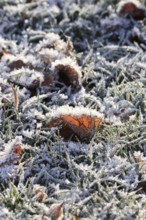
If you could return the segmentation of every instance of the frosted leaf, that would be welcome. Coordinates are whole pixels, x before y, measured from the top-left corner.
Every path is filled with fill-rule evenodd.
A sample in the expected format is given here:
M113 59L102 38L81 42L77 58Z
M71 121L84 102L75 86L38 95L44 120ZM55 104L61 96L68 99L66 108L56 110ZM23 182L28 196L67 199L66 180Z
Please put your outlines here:
M63 53L59 52L58 51L51 48L52 49L45 48L43 49L39 52L39 53L42 59L45 63L50 63L55 61L56 60L64 58L65 56Z
M67 66L68 65L77 71L77 72L80 78L82 76L81 72L81 68L78 66L76 62L69 57L65 58L62 59L58 60L57 60L54 62L52 62L52 71L55 71L57 66L60 65Z
M146 184L145 149L146 145L145 136L146 77L145 73L146 67L145 19L137 21L132 14L122 14L117 5L131 1L92 0L39 0L2 0L0 5L0 120L0 182L5 183L8 187L1 189L0 200L0 219L52 219L49 215L49 209L52 204L60 204L64 201L64 212L62 218L72 220L74 215L86 220L107 219L144 219L146 199L144 193ZM19 104L17 111L12 104L14 96L9 81L18 92ZM23 136L23 148L21 160L18 162L21 142L13 141L17 135ZM63 125L68 128L64 131L64 137L70 128L72 134L65 139L61 134ZM44 195L41 184L46 187L48 198L43 202ZM140 9L143 1L139 1L132 1ZM99 130L96 126L101 119L103 123ZM36 189L32 188L35 184L39 184ZM19 143L16 148L11 145ZM132 154L136 150L140 152ZM11 179L14 185L11 187ZM34 85L30 84L35 81Z
M92 117L96 116L102 119L103 119L104 115L100 113L93 109L86 108L81 106L81 107L78 106L74 108L75 107L71 107L67 105L63 106L60 107L56 108L55 109L55 105L53 110L52 108L50 112L46 114L46 116L50 121L53 118L57 118L62 115L67 115L65 114L75 116L81 116L83 115L94 116Z
M145 18L146 14L146 9L142 3L139 2L141 1L133 0L129 0L131 1L123 0L125 1L121 1L118 5L118 7L117 12L124 15L128 14L129 15L138 20L141 20Z
M40 84L44 81L44 77L42 73L34 70L32 70L25 68L20 68L22 69L12 71L9 75L9 80L13 82L16 82L21 85L25 86L29 88L30 87L35 87L37 85L42 85Z
M59 35L53 33L49 33L47 34L46 34L44 39L36 46L36 51L39 51L44 48L51 48L55 49L59 51L63 49L65 46L65 42L64 42L61 40Z
M123 6L127 3L133 3L136 7L141 8L145 8L143 4L142 6L142 3L140 1L136 0L121 0L118 5L117 11L120 12Z

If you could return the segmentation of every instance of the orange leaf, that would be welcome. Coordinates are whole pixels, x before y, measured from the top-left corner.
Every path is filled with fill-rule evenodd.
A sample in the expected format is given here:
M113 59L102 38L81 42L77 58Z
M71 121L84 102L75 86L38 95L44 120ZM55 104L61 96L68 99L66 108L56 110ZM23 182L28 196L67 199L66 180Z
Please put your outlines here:
M100 125L102 121L102 119L96 116L90 117L92 116L87 115L75 116L67 115L63 115L53 120L47 125L50 127L58 127L59 129L60 135L66 140L71 138L73 140L79 139L82 141L87 140L85 141L89 141L93 135L95 131Z

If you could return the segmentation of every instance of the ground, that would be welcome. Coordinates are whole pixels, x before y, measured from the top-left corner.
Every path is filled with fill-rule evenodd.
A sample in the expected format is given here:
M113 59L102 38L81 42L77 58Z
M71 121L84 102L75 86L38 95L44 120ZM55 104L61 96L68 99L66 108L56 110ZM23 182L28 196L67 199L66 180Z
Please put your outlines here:
M115 219L130 220L135 219L142 220L146 218L146 90L146 14L145 1L91 0L0 0L0 7L0 219L41 220L57 219L72 220L98 220Z

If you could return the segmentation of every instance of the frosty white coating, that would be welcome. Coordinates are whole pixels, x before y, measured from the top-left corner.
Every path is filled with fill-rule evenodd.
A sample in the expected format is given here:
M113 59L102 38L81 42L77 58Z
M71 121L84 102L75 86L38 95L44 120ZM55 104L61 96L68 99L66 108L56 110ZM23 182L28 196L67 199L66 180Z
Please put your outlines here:
M37 80L41 83L40 84L44 81L44 75L40 72L33 70L27 69L29 68L24 68L22 67L21 69L15 70L11 72L8 76L8 78L14 80L12 81L17 81L19 83L23 85L28 85L26 86L32 85L35 80Z
M41 55L42 61L43 59L46 63L50 63L56 60L61 59L65 57L65 54L56 50L52 49L54 48L48 49L49 48L44 48L38 53Z
M58 34L51 33L47 33L49 34L46 34L45 38L41 41L40 42L37 46L36 49L36 51L39 51L43 49L44 48L51 47L51 46L58 50L60 49L62 50L64 48L65 44L60 38Z
M74 60L69 57L65 57L65 58L55 60L57 61L52 62L52 70L55 71L55 70L58 65L62 65L67 66L68 65L75 70L76 70L80 78L82 76L81 69Z
M80 117L80 116L85 115L93 117L95 116L100 118L103 119L104 115L100 113L93 109L85 108L81 106L76 107L72 107L65 105L67 106L62 106L58 108L55 109L55 108L49 113L46 114L46 116L48 119L57 118L63 115L68 115Z
M0 0L0 153L0 219L17 219L46 220L51 218L50 208L54 204L60 204L64 202L63 219L71 220L76 216L84 220L127 219L145 219L146 211L146 149L146 125L146 64L146 45L145 10L140 10L142 0L136 5L136 1L123 1L134 3L135 7L129 5L131 11L129 16L121 16L117 9L119 1L114 0L16 0ZM46 200L41 202L38 199L37 188L47 193ZM80 129L71 123L73 117L81 125ZM98 127L98 121L102 121L102 125L99 130L93 126L94 120ZM132 10L136 10L141 20L132 14ZM22 151L19 156L20 146L13 148L16 143L22 145ZM66 115L70 119L61 125L58 121L67 119ZM15 96L19 103L17 110ZM91 121L91 125L86 129L86 125ZM84 114L89 120L83 119ZM20 142L15 138L20 136ZM30 83L34 81L34 88ZM65 129L60 127L65 124Z

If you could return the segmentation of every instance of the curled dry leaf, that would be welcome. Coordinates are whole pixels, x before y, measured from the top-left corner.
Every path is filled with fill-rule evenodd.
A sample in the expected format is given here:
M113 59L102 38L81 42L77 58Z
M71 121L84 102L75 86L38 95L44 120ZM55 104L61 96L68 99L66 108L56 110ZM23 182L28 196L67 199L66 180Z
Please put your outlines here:
M102 121L102 119L96 116L92 116L86 115L85 114L80 116L70 115L62 115L59 117L49 122L48 126L51 127L58 127L59 129L59 133L65 140L69 140L70 139L74 141L77 141L78 138L81 141L86 141L86 142L90 140L94 134L95 130L99 127Z
M63 207L64 203L60 203L62 204L53 204L50 208L49 213L49 217L51 217L51 220L56 220L63 216Z
M137 20L141 20L145 18L146 16L146 11L144 7L142 7L140 3L138 4L133 3L135 2L130 1L129 2L123 3L120 8L119 13L125 15L129 15L135 19Z
M80 78L78 73L77 70L76 70L72 67L73 66L60 64L58 65L54 68L58 71L57 72L59 79L59 81L61 81L67 86L73 86L78 91L79 88L80 90Z
M74 92L79 91L77 90L81 88L81 79L82 75L81 70L77 63L72 59L69 57L61 59L59 59L52 63L52 70L57 77L58 77L58 81L62 82L67 86L71 86L73 88Z

